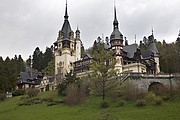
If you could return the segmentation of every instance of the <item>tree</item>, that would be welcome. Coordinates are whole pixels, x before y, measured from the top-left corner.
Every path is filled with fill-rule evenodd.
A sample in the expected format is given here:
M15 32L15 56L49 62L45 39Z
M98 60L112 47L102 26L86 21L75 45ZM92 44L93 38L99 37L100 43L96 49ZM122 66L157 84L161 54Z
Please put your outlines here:
M53 59L53 53L52 48L48 48L47 46L45 53L43 55L42 51L40 51L39 47L37 47L34 52L33 55L32 63L33 61L32 65L33 69L37 70L41 72L43 71L41 70L43 70L47 67L49 62Z
M26 61L26 66L29 67L33 67L31 66L32 62L32 59L31 54L28 59Z
M54 56L52 60L51 58L51 60L48 64L48 65L42 72L46 75L54 76L55 74L55 61Z
M47 47L45 53L43 55L43 69L45 69L47 67L49 62L53 59L53 53L51 48Z
M40 51L39 47L37 47L34 52L33 55L33 61L32 59L33 63L32 65L33 69L39 70L37 71L42 71L43 69L43 55L42 51Z
M75 73L72 71L71 71L65 75L65 79L61 81L61 82L58 86L58 91L60 95L66 95L66 91L65 91L68 85L73 84L74 83L78 85L79 78L76 77L76 73Z
M116 75L117 71L115 68L116 60L115 60L111 51L105 49L104 47L104 43L98 43L96 49L98 50L94 50L92 55L94 59L92 60L92 64L90 66L91 71L92 69L92 73L89 74L90 82L91 80L93 84L93 88L97 94L101 95L103 100L105 100L106 95L111 92L115 90L117 85L119 83L112 78Z
M17 68L18 74L20 72L24 72L25 70L25 63L21 56L22 55L19 55L16 63L17 64Z

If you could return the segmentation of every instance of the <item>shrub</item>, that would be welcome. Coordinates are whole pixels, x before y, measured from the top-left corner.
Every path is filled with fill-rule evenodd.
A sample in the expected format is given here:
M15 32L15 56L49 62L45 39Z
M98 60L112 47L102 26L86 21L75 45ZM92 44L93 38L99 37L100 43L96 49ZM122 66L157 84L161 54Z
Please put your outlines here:
M27 94L25 93L27 92L23 89L19 89L15 90L12 94L14 96L19 96Z
M4 93L0 93L0 101L4 101L6 98L6 94Z
M162 98L158 97L155 99L155 104L157 105L161 105L163 101Z
M58 105L64 102L62 101L54 101L50 102L46 105L49 106Z
M103 108L108 108L109 107L109 103L107 101L103 101L100 103L100 107Z
M21 106L27 106L37 104L39 104L43 102L43 99L39 98L32 98L28 99L25 99L21 102L20 102L16 105Z
M86 98L86 96L84 92L82 91L78 91L80 92L75 91L75 92L68 93L68 94L65 101L68 105L75 105L80 104L85 102Z
M154 103L154 102L156 98L156 97L155 93L151 92L149 92L145 95L145 99L147 103Z
M65 96L63 95L65 95L66 83L65 82L60 84L57 86L57 87L59 95Z
M135 85L131 83L126 83L121 87L123 88L120 88L122 92L121 94L124 98L124 99L132 101L135 101L139 99L142 99L142 94L138 94L141 93L141 90Z
M120 107L125 105L126 102L123 100L121 99L116 102L116 107Z
M140 99L136 101L136 106L140 107L145 106L146 106L146 101L144 99Z
M155 93L151 92L148 92L145 96L145 98L146 102L150 104L161 105L163 101L161 97L160 96L156 96Z
M78 85L74 83L70 83L72 84L67 85L67 87L65 91L66 95L67 95L73 92L78 92L79 90Z
M40 91L39 89L35 88L30 88L27 90L27 95L28 93L29 97L33 97L37 96Z

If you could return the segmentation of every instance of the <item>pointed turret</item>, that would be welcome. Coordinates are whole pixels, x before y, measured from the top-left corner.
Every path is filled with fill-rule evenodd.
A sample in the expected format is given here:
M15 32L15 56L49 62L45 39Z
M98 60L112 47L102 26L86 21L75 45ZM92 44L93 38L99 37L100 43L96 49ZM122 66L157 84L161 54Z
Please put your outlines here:
M81 58L81 49L82 45L81 47L82 43L80 37L80 31L77 26L77 29L75 33L76 34L75 43L75 47L76 53L75 57L76 55L75 60L80 60Z
M65 20L68 20L69 15L68 17L67 6L67 0L66 0L66 4L65 13L65 17L64 15Z
M113 21L114 29L116 29L117 28L118 30L118 24L119 24L117 19L116 12L116 7L114 7L114 23Z
M151 50L154 54L155 57L159 57L159 52L156 46L156 42L154 38L153 31L152 29L152 36L151 34L152 39L152 43Z
M118 45L123 46L123 36L121 32L119 30L119 26L118 28L119 23L118 23L116 11L116 7L114 7L114 16L113 27L113 31L110 37L110 42L112 46L118 46L116 45L120 46ZM118 44L113 44L114 42L112 41L118 41L116 43Z
M123 36L121 32L119 30L119 26L118 26L119 24L117 19L116 8L114 5L114 15L113 28L113 32L111 33L110 40L110 50L111 48L113 52L113 56L114 54L116 61L117 59L117 62L115 66L115 69L119 70L118 71L118 73L121 73L123 70L122 64L123 64L122 58L123 52L123 47L122 49L123 45Z
M151 36L152 42L151 49L150 50L154 53L155 67L154 73L157 74L160 72L160 68L159 61L160 54L156 46L156 42L154 38L153 29L152 31L152 35Z
M62 33L63 40L66 39L68 39L69 41L71 34L72 31L71 28L70 24L68 20L69 15L68 17L67 6L67 0L66 2L66 6L65 11L64 22L62 28L60 32Z
M77 25L76 33L80 33L80 31Z

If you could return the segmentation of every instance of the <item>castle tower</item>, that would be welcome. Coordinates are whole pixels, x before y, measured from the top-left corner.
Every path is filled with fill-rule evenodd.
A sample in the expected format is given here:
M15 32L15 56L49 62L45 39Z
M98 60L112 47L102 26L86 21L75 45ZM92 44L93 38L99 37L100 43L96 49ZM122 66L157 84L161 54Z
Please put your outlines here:
M155 65L156 69L155 74L159 73L160 72L160 68L159 61L160 54L156 46L156 42L154 38L153 31L152 29L152 41L151 50L154 54L154 60L155 58L156 67Z
M118 69L120 73L123 71L122 68L122 63L123 65L122 60L123 62L122 57L123 41L123 36L121 32L119 31L118 24L119 24L117 18L116 11L116 7L114 7L114 16L113 27L113 31L110 37L110 40L111 48L115 56L116 56L117 64L115 65L116 69Z
M77 26L77 29L75 33L76 33L75 43L76 55L75 61L80 60L81 56L81 45L82 43L80 37L80 31Z
M80 45L81 45L80 35L80 31L78 29L76 32L76 38L74 38L74 33L71 29L71 27L68 19L69 15L68 17L67 7L67 3L66 2L65 14L64 18L64 22L61 30L59 31L57 40L54 44L55 50L54 52L55 56L55 72L56 80L64 77L66 73L71 72L69 71L73 70L73 62L75 62L78 58L78 61L81 57L80 53L81 49Z

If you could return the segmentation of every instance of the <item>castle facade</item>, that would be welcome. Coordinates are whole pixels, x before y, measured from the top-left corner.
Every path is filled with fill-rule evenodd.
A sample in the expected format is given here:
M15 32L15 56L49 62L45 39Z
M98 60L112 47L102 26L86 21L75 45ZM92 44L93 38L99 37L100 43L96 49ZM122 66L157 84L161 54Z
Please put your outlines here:
M158 50L156 46L156 41L154 38L153 31L150 37L151 41L151 46L148 50L144 50L142 51L136 43L134 44L128 45L126 38L124 38L123 34L120 32L118 18L117 20L116 8L114 8L114 13L113 30L109 38L107 36L106 39L106 43L104 43L104 45L105 49L113 51L115 59L117 60L117 65L116 63L115 68L119 70L119 73L125 72L127 71L135 73L137 73L158 74L160 72L159 59L159 54ZM89 65L90 64L93 57L89 54L88 53L82 56L81 57L81 52L82 42L80 38L80 30L76 29L75 34L72 30L68 19L67 4L66 5L65 14L64 18L64 22L61 30L59 31L57 40L54 44L55 52L54 50L55 58L55 75L57 79L60 78L64 77L66 73L70 72L72 70L76 72L78 74L80 74L86 71L90 70ZM95 44L93 45L98 44L98 40L93 43ZM100 39L102 38L97 38ZM125 40L125 45L124 43Z

